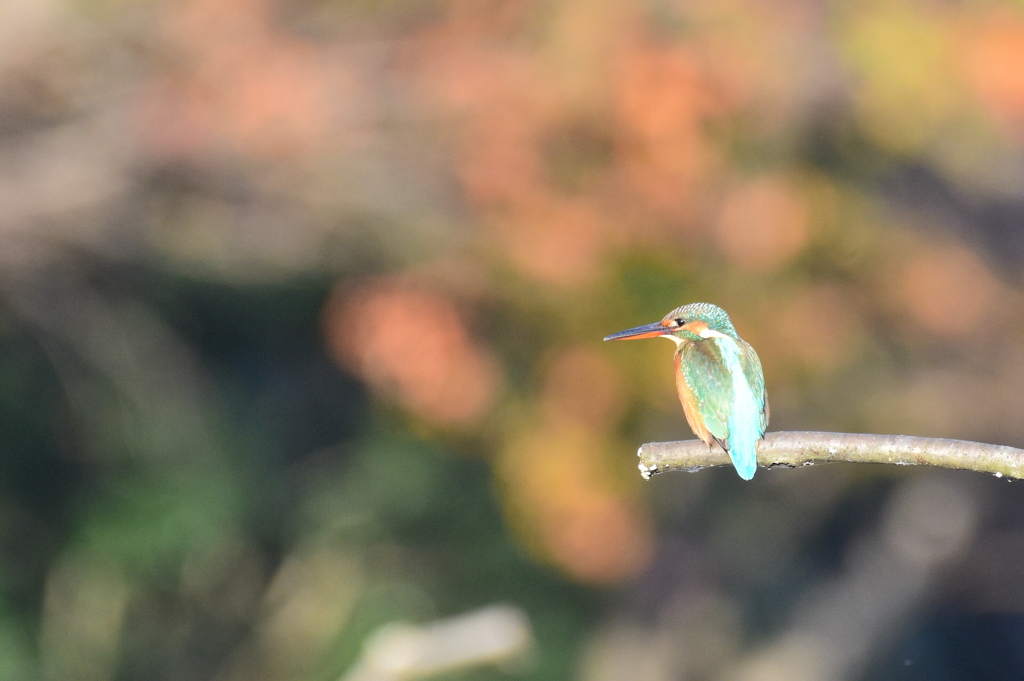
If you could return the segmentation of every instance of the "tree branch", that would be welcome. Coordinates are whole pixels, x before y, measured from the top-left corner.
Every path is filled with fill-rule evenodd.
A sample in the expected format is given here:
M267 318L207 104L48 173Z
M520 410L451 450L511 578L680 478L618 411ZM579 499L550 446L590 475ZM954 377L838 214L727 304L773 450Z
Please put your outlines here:
M956 440L907 436L818 432L789 431L768 433L758 446L757 456L758 464L763 467L780 466L794 467L826 462L873 463L904 465L928 465L990 473L996 476L1017 479L1024 478L1024 450L1011 447ZM646 443L638 451L640 472L646 480L658 473L679 470L693 472L703 468L730 464L729 455L717 446L710 450L701 440Z

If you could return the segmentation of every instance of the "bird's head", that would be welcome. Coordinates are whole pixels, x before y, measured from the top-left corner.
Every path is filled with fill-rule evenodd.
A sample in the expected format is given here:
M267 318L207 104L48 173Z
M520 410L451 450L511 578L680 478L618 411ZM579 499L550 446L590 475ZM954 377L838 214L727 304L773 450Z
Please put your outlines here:
M661 321L629 329L607 336L604 340L621 340L660 337L666 337L679 344L685 341L696 341L717 336L726 336L736 339L737 334L727 313L721 308L709 303L692 303L677 308L668 313Z

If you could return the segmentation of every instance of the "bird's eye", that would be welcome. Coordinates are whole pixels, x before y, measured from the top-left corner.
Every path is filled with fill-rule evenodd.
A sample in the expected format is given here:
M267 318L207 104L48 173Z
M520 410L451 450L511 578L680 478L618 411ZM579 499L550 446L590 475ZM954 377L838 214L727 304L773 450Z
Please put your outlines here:
M682 318L678 318L674 320L673 320L676 327L680 327L684 325L686 322L686 320Z

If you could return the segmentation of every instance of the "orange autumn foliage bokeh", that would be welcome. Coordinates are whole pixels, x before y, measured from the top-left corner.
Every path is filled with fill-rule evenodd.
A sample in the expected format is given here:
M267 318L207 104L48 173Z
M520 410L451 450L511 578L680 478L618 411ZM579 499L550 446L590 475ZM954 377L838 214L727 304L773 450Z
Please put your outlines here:
M1024 18L1013 12L994 10L967 25L962 34L962 67L968 87L977 95L980 103L998 124L1002 126L1018 140L1024 139L1024 67Z
M134 99L135 122L146 154L180 163L226 156L255 167L300 166L311 180L303 200L324 208L345 195L358 225L367 206L387 205L385 223L407 221L403 175L386 161L365 167L374 154L421 156L435 194L458 210L411 218L421 240L401 258L430 261L427 252L457 251L440 279L402 273L339 284L322 312L325 340L337 365L366 383L375 395L430 425L465 432L488 424L501 432L508 509L538 555L585 581L618 581L643 570L649 550L613 542L599 550L601 524L644 535L647 522L626 488L595 481L615 476L603 463L590 462L595 477L542 484L527 471L539 465L522 441L564 467L585 448L565 432L589 431L590 447L609 448L637 390L607 356L574 335L567 351L536 356L544 376L531 396L513 395L511 403L537 401L520 421L506 414L513 368L503 365L502 340L471 332L467 314L520 284L589 301L596 291L608 291L626 254L664 259L683 277L700 273L660 305L666 309L697 297L725 304L758 341L770 376L830 374L856 362L869 343L864 325L871 308L883 309L938 338L964 339L1011 297L980 257L957 245L910 250L898 264L887 264L886 246L854 244L863 228L839 209L853 200L848 186L783 147L805 122L818 119L817 100L800 94L814 87L824 99L833 95L800 48L820 28L813 11L773 11L754 3L673 5L668 11L691 30L668 29L641 3L603 6L568 1L547 15L533 2L443 3L435 13L410 18L374 49L338 46L292 27L285 6L268 0L190 0L161 8L153 27L161 58ZM1001 130L1019 140L1019 13L1009 10L976 13L960 25L916 7L855 7L837 30L837 62L851 74L849 122L861 135L898 154L923 153L941 131L982 112ZM842 241L854 260L874 257L888 284L862 286L855 281L784 280ZM328 252L337 228L315 218L294 236ZM208 252L233 251L229 224L209 236ZM729 305L743 276L760 283L742 308ZM887 69L885 59L916 40L923 49ZM379 195L364 192L362 177L390 178ZM670 391L659 392L656 403L680 420ZM533 428L578 453L557 453ZM392 141L380 126L385 119L404 131ZM945 310L951 300L967 311L951 321ZM619 325L599 328L589 312L593 339ZM921 112L908 108L903 91L921 101ZM956 65L933 78L938 64ZM354 25L373 24L357 12ZM605 517L591 527L584 517Z
M773 430L903 434L1024 445L1024 7L1019 0L814 3L773 0L157 0L126 2L0 2L0 462L0 677L16 679L207 679L256 681L389 678L654 679L934 678L974 681L979 658L1006 678L1024 678L1017 642L1024 605L1024 497L1017 485L969 472L841 464L761 471L748 483L729 468L638 476L637 448L691 437L674 382L672 345L664 340L604 343L607 334L656 321L685 302L720 304L763 362Z
M395 398L420 417L441 425L465 426L481 419L494 404L502 381L500 368L492 354L471 337L454 303L439 294L402 280L383 280L364 284L353 290L339 289L324 311L324 325L328 344L337 361L381 392Z

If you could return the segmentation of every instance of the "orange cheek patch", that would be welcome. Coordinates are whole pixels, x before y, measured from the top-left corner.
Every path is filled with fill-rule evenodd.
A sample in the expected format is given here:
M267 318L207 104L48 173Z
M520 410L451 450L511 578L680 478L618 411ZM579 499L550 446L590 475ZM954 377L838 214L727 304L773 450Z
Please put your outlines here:
M701 335L708 330L708 326L706 322L700 321L694 321L683 325L681 329L688 331L697 335Z

